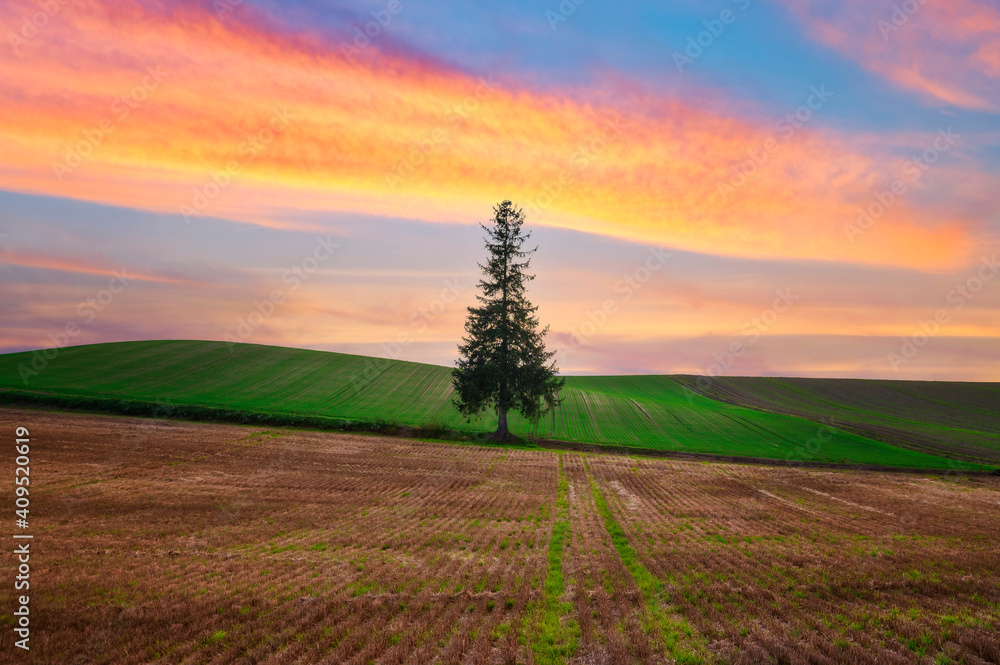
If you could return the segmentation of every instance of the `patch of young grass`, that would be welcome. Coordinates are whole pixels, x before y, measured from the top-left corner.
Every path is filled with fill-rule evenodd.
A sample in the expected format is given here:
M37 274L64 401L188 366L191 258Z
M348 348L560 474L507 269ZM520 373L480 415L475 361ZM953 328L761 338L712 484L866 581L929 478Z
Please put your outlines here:
M568 483L563 471L561 453L559 459L559 477L557 489L556 518L549 544L547 573L544 588L544 598L540 618L536 624L531 646L536 662L540 665L553 665L565 663L567 658L575 654L579 633L579 625L570 615L573 609L572 604L561 600L565 590L565 581L562 569L562 557L569 530L568 509Z
M672 619L665 604L669 599L665 596L663 583L653 575L649 571L641 562L623 530L614 517L608 504L595 480L590 478L591 491L598 511L604 519L605 526L623 563L632 576L643 597L646 613L646 629L657 632L662 636L664 649L680 664L693 665L704 662L704 656L694 651L705 652L704 645L698 644L692 628L682 619Z

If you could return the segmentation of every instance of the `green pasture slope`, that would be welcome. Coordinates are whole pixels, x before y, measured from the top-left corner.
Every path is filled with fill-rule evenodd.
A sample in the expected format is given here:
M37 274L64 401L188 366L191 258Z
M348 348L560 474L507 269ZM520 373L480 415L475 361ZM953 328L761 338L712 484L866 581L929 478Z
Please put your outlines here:
M470 433L491 430L496 423L488 416L468 422L451 406L451 370L440 366L280 347L195 341L151 341L114 343L64 348L25 384L17 368L31 363L31 353L0 355L0 389L236 409L261 412L387 422L413 426L438 425ZM948 460L820 425L807 419L732 405L684 390L678 382L665 376L626 376L618 377L568 377L561 407L534 428L515 416L511 423L512 431L544 438L681 451L785 459L788 455L812 460L926 468L948 467Z
M678 376L677 381L709 396L725 402L767 411L816 419L831 419L841 427L867 437L891 443L898 442L930 453L1000 461L1000 384L953 382L839 379L720 377L707 381L689 376Z

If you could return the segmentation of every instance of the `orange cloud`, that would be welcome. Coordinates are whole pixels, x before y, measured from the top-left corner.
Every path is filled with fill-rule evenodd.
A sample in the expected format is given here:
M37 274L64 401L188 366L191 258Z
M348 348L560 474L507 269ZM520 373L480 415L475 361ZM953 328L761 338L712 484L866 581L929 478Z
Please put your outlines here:
M930 99L965 108L994 111L1000 110L1000 7L994 2L978 0L949 0L945 2L910 0L891 3L866 0L784 0L818 40L903 88L921 93Z
M878 175L890 170L889 159L877 150L859 151L844 138L803 127L788 134L690 103L633 93L617 102L588 103L569 93L543 93L410 58L378 52L373 45L354 58L314 37L280 35L229 14L223 23L196 6L178 6L166 18L137 3L74 0L20 47L20 57L0 60L0 188L69 197L185 215L192 224L205 214L281 226L281 209L350 211L447 222L479 222L499 198L509 197L526 207L530 221L719 255L814 259L941 268L962 264L974 244L968 219L918 211L901 199L860 242L850 243L844 228L870 200ZM38 8L25 0L15 0L0 7L0 24L13 25ZM719 193L740 166L753 174L731 192ZM756 168L750 154L768 157Z
M15 252L5 251L0 253L0 264L11 265L64 272L99 275L107 277L121 275L126 282L133 280L171 284L197 285L201 283L192 280L166 276L135 272L127 267L105 267L77 259L70 259L59 257L47 256L29 252Z

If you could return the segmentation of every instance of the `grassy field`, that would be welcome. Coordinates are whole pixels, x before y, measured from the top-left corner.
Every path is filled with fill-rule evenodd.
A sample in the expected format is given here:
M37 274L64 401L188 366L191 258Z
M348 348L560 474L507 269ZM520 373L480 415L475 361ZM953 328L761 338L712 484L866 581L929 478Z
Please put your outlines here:
M436 443L392 438L0 408L0 429L29 428L31 443L31 519L40 555L31 557L31 662L106 665L325 665L404 664L481 665L615 663L859 665L1000 662L1000 567L996 566L1000 535L1000 478L746 466ZM11 650L15 590L10 583L0 590L0 622ZM14 478L14 455L3 455L0 476ZM13 484L3 494L12 506Z
M960 454L1000 461L1000 383L980 383L838 379L719 377L707 382L696 377L674 377L680 382L709 396L731 403L774 412L814 418L832 418L842 426L865 436L889 442L901 441L912 447L920 447L933 454Z
M33 354L0 355L0 388L246 410L266 413L310 415L417 426L433 425L473 433L493 429L495 418L483 417L468 422L452 407L450 369L438 366L289 348L190 341L156 341L105 344L64 348L25 382L18 368L30 366ZM511 430L543 438L654 449L782 459L926 468L948 468L948 459L874 440L796 416L764 412L730 404L685 390L674 378L662 376L633 376L625 377L568 377L560 408L535 427L512 415Z

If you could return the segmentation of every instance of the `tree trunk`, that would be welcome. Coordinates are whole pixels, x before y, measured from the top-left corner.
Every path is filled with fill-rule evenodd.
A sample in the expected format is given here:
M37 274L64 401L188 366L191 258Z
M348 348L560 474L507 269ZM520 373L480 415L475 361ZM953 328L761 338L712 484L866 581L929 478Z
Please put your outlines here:
M510 439L510 435L507 422L507 410L498 408L498 424L497 429L494 433L491 438L496 441L500 442L504 442Z

